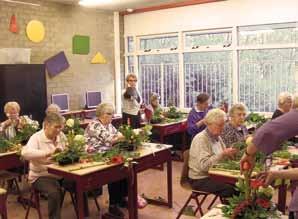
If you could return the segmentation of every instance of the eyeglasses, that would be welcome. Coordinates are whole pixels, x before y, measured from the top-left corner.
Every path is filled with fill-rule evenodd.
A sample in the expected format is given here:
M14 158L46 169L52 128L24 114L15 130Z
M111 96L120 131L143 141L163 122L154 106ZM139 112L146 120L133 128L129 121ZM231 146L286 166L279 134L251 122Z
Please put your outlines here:
M113 113L104 113L108 115L113 115Z
M137 82L137 80L127 80L130 82Z

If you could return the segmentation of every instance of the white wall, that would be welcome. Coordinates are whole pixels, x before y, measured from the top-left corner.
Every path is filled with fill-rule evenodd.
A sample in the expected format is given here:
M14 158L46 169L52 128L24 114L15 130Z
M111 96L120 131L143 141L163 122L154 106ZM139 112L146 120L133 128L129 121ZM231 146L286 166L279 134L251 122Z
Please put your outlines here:
M247 25L288 22L298 21L298 0L229 0L227 1L196 5L163 10L127 15L124 18L124 31L126 36L131 35L142 35L174 32L188 30L197 30Z

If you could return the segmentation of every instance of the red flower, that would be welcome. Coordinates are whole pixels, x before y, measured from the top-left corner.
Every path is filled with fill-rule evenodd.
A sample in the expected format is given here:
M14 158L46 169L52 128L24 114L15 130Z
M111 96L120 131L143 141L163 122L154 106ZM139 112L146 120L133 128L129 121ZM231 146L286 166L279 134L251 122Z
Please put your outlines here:
M124 162L124 158L120 155L115 155L117 156L112 157L111 162L115 164L123 163Z
M247 171L251 169L251 166L249 162L245 161L242 165L242 169L245 171Z
M258 198L256 201L256 204L262 207L263 208L268 209L270 206L270 201L265 199Z
M251 179L250 184L251 188L256 189L260 188L259 187L264 185L263 181L261 180L255 179Z
M232 216L232 219L234 219L238 218L238 217L241 213L245 212L245 208L246 209L250 206L251 202L249 200L245 200L239 203L238 204L234 209Z

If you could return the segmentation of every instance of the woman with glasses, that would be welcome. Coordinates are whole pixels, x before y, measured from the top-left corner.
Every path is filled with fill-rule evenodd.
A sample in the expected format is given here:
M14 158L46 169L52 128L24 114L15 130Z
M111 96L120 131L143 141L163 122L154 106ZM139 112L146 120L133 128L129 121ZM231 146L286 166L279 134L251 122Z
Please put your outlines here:
M111 149L115 143L119 141L123 138L122 134L111 124L114 111L112 104L107 103L103 103L97 106L96 113L97 119L90 123L87 127L85 131L85 136L87 140L87 153L103 153ZM119 181L108 184L109 198L109 213L117 217L124 217L123 212L118 207L126 207L126 202L125 198L128 194L127 187L127 180L125 179Z
M222 134L221 135L223 141L227 147L231 146L235 143L244 141L248 135L248 131L246 127L244 125L246 114L246 108L243 104L239 103L233 105L230 110L229 113L230 120L226 123Z
M8 119L1 123L0 128L0 135L9 140L10 140L15 137L18 131L19 130L23 128L24 124L22 117L20 117L20 105L16 102L7 102L4 107L4 112L7 118Z
M122 111L122 116L123 124L127 124L131 126L133 128L139 128L140 126L140 109L142 101L141 95L137 89L137 76L134 74L128 74L126 78L127 87L123 95L122 96L122 104L123 102Z

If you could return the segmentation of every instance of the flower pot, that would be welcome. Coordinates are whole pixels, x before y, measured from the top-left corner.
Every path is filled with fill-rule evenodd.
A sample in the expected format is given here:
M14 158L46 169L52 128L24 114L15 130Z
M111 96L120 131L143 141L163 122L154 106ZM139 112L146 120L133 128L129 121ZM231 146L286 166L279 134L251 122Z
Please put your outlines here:
M78 155L77 157L75 157L72 159L68 157L65 157L59 160L58 163L58 164L62 166L65 165L71 164L79 162L79 158L80 159Z

